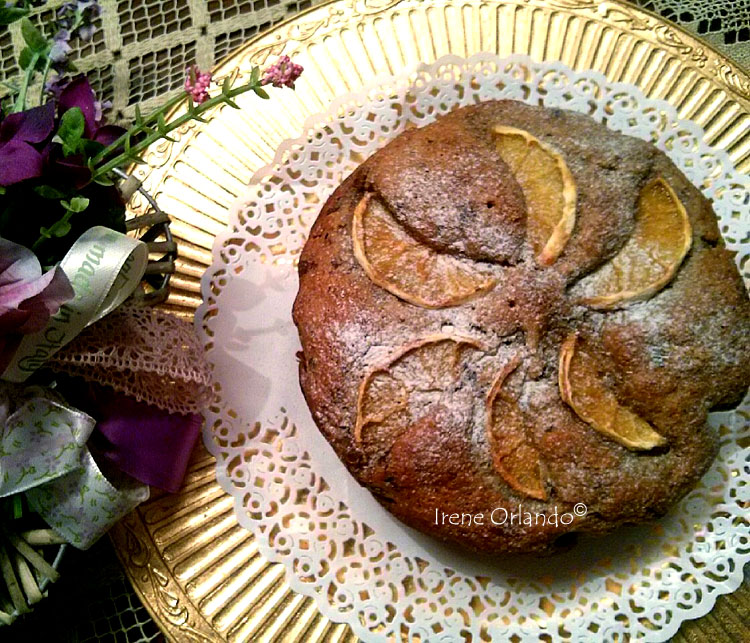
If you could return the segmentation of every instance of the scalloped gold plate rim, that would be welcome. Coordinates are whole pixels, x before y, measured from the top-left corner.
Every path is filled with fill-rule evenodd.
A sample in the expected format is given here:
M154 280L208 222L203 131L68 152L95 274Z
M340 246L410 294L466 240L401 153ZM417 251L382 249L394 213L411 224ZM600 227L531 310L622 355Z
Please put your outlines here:
M152 146L134 172L173 220L172 230L179 243L179 255L166 310L191 318L200 302L200 277L211 262L211 246L215 235L228 224L228 208L255 171L269 162L281 141L297 136L306 117L325 110L335 97L358 89L376 74L392 74L451 52L464 57L480 51L527 54L538 60L559 60L575 69L598 69L611 80L635 84L649 97L665 99L677 109L680 117L693 120L705 129L707 143L726 150L739 171L750 171L750 77L714 49L661 18L619 0L438 0L428 3L417 0L335 0L306 10L244 44L215 69L215 78L247 72L253 64L261 65L287 53L307 68L294 93L280 97L273 110L223 115L211 125L191 124L178 131L177 142ZM113 529L110 535L133 586L165 635L172 641L357 641L348 625L332 623L317 610L314 599L294 593L284 579L284 566L263 559L252 534L237 525L232 498L215 481L215 462L201 445L196 451L183 489L176 495L156 494ZM710 617L684 623L674 641L686 641L699 634L717 641L732 640L738 600L746 605L750 594L746 583L732 597L720 596ZM229 583L240 568L247 575L244 584ZM129 206L134 215L148 205L135 199ZM416 33L414 24L428 27Z

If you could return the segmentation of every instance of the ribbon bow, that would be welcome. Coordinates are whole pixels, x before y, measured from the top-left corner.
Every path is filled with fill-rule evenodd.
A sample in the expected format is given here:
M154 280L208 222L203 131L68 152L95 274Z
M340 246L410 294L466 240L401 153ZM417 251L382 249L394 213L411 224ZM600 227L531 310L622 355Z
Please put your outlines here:
M114 486L101 471L85 445L96 423L92 417L67 405L50 391L36 386L24 388L0 381L0 498L24 491L30 506L53 528L78 549L87 549L115 523L150 496L148 487L124 476Z

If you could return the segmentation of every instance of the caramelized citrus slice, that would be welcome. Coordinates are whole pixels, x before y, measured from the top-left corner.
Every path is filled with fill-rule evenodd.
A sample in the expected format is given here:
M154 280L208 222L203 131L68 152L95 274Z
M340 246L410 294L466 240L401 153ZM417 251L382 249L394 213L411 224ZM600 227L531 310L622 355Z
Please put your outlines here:
M691 246L692 234L690 222L684 207L671 187L660 177L650 181L641 189L637 208L634 232L619 253L597 271L583 280L578 287L586 294L581 303L597 309L609 309L651 297L671 281Z
M524 130L498 124L493 130L497 151L510 168L522 190L526 204L528 235L538 262L542 265L551 265L562 252L574 228L575 220L577 191L575 182L563 158L544 143Z
M559 389L562 398L580 418L601 433L608 436L620 444L632 450L648 450L668 444L666 439L654 430L651 425L636 414L618 403L614 395L596 376L596 359L577 338L574 332L567 337L561 348L559 367Z
M410 303L427 308L439 308L453 306L463 303L477 294L491 289L497 281L483 271L473 261L438 252L416 240L395 221L381 201L367 194L355 208L352 225L353 247L355 256L369 277L374 283Z
M544 483L543 469L538 451L528 443L524 426L526 422L516 400L503 387L507 379L517 368L520 363L520 357L516 357L498 374L487 396L486 429L494 468L513 489L536 499L547 500L547 494Z
M412 424L431 402L437 401L442 397L445 402L458 383L462 374L464 357L467 351L478 349L480 345L473 339L441 334L429 336L402 348L389 358L387 362L370 370L360 385L355 428L355 440L359 444L390 446L397 437ZM414 413L409 406L414 403Z

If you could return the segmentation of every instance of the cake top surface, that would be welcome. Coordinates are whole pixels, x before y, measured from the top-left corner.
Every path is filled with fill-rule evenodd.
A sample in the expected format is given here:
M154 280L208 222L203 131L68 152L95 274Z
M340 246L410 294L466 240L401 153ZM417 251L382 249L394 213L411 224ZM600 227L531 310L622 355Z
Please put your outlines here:
M301 383L317 424L352 473L398 517L423 530L485 550L543 550L568 531L602 531L664 512L698 479L713 457L717 440L705 423L708 409L738 400L750 380L750 306L739 275L722 243L710 204L664 155L645 142L615 133L584 115L497 100L458 110L425 127L405 132L359 167L325 205L300 258L300 291L293 311L302 343ZM527 503L542 508L584 501L593 512L567 530L518 527L510 530L435 529L429 522L434 507L472 513Z

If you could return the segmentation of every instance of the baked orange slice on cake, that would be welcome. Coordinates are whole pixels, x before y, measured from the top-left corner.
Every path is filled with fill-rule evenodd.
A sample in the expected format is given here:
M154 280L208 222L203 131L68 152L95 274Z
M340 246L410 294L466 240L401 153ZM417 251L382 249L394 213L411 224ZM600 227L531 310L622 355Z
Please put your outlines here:
M692 230L686 210L669 184L660 176L649 181L642 189L639 196L633 233L619 252L600 268L577 284L573 292L579 295L578 303L597 309L612 309L652 297L672 280L691 246Z
M572 233L575 225L577 190L575 182L562 156L527 131L503 125L493 127L495 145L498 153L509 167L523 193L527 209L527 233L537 260L542 265L551 265L562 252Z
M597 359L574 332L567 337L561 348L559 363L559 389L562 399L571 407L578 417L598 431L631 450L642 451L667 445L667 440L661 435L645 420L618 402L614 394L597 375Z
M395 221L385 205L371 194L366 194L358 204L353 214L352 231L354 255L371 280L379 286L410 303L427 308L442 308L461 304L479 294L490 290L497 280L475 262L449 254L439 252L415 239Z
M435 334L423 338L396 351L385 363L370 370L360 385L355 426L355 439L359 446L388 448L399 435L420 418L413 415L423 411L432 403L445 402L461 376L468 352L479 349L479 344L473 339L443 334ZM416 402L412 411L412 401ZM422 393L421 399L415 399Z
M539 500L547 500L544 470L538 451L527 439L525 427L528 423L517 401L504 386L512 374L516 372L521 362L520 357L516 357L498 373L489 391L486 402L486 429L488 442L494 468L511 487L521 493Z

